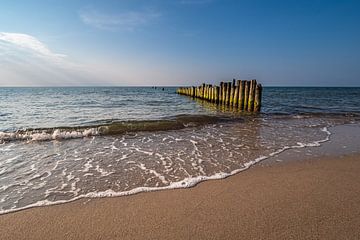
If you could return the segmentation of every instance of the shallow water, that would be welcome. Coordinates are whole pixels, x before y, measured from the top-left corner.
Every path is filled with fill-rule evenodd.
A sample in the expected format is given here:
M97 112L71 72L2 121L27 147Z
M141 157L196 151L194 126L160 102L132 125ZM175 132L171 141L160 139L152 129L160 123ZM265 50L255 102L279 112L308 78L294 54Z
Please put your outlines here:
M266 158L290 149L317 146L330 139L329 127L347 123L359 123L360 88L264 88L263 104L262 114L249 114L215 106L211 104L175 94L175 88L158 89L148 88L0 88L0 140L0 212L4 213L24 208L70 201L83 197L97 197L126 195L142 191L193 186L197 182L208 179L222 178L243 170Z

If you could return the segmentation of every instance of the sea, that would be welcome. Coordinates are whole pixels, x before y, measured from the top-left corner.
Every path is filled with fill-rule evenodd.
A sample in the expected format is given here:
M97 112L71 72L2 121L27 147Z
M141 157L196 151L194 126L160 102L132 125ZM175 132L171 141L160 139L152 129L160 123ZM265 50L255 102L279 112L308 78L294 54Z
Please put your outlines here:
M42 88L33 87L29 88L0 88L0 214L11 212L32 207L64 203L83 198L91 198L121 196L150 191L191 187L202 181L213 179L221 179L248 169L258 163L292 149L315 148L331 140L331 128L339 125L360 123L360 88L292 87L264 87L263 92L263 103L260 113L250 113L231 108L176 94L174 87L60 87Z

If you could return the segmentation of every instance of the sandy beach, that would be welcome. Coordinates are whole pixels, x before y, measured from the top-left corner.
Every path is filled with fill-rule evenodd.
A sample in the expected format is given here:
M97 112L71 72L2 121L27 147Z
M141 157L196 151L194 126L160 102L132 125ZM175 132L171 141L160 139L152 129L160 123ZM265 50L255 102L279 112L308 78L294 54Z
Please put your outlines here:
M360 155L348 155L346 156L321 158L303 161L294 161L266 166L255 166L249 170L223 180L209 181L199 184L193 188L144 193L126 197L99 199L86 199L66 204L29 209L0 216L0 239L360 239Z

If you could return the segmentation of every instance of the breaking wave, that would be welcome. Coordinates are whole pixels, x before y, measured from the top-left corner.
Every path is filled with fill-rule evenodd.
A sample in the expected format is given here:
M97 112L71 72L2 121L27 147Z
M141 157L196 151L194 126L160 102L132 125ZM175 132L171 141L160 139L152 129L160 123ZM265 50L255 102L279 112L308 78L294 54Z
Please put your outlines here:
M242 120L239 118L230 118L207 115L179 115L167 119L153 120L116 121L99 121L86 126L64 127L46 128L22 129L11 132L0 132L0 143L19 140L32 141L62 140L67 139L71 139L103 135L115 135L143 131L160 131L177 130L189 127L195 127L207 124L216 123L222 121L227 121Z

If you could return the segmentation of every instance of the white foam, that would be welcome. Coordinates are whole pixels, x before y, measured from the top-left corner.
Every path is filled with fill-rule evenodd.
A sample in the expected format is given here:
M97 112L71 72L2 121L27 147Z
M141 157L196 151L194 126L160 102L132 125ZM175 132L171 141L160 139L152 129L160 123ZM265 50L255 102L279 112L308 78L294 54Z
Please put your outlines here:
M245 163L241 168L233 170L229 173L220 172L215 174L211 176L203 176L189 177L177 182L173 182L166 186L158 187L138 187L127 191L117 192L110 189L105 191L95 192L91 192L84 194L78 195L80 189L76 188L76 184L79 180L79 178L75 178L75 182L71 183L71 188L73 192L76 197L69 200L50 201L46 200L42 200L32 204L22 207L18 208L14 208L6 210L0 210L0 214L3 214L22 210L35 207L53 205L71 202L79 199L86 198L92 198L115 197L126 196L136 194L142 192L147 192L181 188L187 188L192 187L203 181L209 180L213 180L222 179L233 175L239 173L248 169L254 165L268 158L279 154L289 149L294 149L299 148L319 146L323 143L330 140L331 132L325 127L320 130L328 134L327 135L326 138L321 140L316 141L309 143L297 143L297 145L289 146L285 146L273 152L266 156L261 156L257 158ZM145 170L149 171L142 163L139 167ZM155 172L151 172L161 179L161 175ZM103 170L97 167L97 170L101 173ZM164 179L163 183L168 182Z
M37 141L55 140L80 138L99 135L99 130L96 128L91 128L87 129L83 129L68 131L66 130L56 129L51 133L44 131L38 132L40 131L34 130L27 131L21 132L0 132L0 143L8 141L20 140Z
M95 170L100 173L102 177L107 176L108 176L114 173L115 172L110 171L112 172L109 172L105 170L98 165L97 164Z

